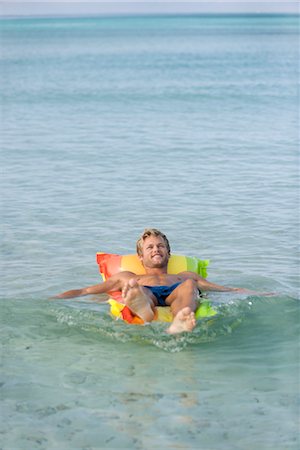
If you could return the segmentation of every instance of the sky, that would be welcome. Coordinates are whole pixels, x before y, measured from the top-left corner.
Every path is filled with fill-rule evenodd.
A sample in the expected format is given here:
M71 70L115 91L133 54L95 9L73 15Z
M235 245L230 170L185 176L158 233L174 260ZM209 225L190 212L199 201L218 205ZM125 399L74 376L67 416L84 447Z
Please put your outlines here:
M234 1L217 0L208 2L199 0L189 1L178 1L174 0L164 1L155 0L151 1L142 0L128 1L123 0L115 1L101 1L87 2L75 0L55 1L44 0L34 1L19 0L19 1L10 0L0 1L0 16L33 16L70 15L129 14L186 13L186 14L193 13L299 13L300 9L300 5L299 0L295 1L273 1L269 0L257 1L238 0Z

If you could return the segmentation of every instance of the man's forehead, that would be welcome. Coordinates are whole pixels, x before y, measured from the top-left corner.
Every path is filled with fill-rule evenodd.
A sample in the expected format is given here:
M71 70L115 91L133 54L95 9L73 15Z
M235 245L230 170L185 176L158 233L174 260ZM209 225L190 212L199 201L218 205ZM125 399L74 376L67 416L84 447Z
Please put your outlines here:
M152 241L153 242L160 242L164 243L164 239L160 236L148 236L144 239L143 244L144 244L148 243Z

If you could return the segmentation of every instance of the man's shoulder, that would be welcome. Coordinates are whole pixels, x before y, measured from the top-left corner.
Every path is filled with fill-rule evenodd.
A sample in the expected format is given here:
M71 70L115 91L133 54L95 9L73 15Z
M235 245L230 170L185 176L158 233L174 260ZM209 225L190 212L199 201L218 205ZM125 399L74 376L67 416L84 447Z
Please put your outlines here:
M121 272L117 272L114 276L118 277L119 278L128 278L130 276L132 278L134 278L138 276L138 275L133 272L127 271L119 271Z

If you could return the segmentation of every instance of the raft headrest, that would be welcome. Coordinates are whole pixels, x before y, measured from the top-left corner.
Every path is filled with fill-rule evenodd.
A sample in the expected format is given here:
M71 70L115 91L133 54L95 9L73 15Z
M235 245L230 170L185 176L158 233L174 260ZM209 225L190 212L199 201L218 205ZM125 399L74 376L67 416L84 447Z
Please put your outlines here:
M138 275L145 274L145 270L138 256L135 254L122 255L98 252L96 255L96 261L99 266L99 270L104 280L121 271L130 271ZM209 264L209 260L202 260L196 257L171 254L168 265L168 273L175 274L185 271L191 271L196 273L205 278L207 277L207 268Z

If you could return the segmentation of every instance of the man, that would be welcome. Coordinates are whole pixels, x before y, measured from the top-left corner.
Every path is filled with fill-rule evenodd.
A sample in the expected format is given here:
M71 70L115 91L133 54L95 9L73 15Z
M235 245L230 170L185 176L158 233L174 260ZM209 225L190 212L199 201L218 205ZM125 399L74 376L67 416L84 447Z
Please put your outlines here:
M70 298L87 295L107 293L111 291L121 291L125 303L131 311L146 322L153 321L156 306L170 306L173 316L173 321L167 331L170 335L193 330L196 324L195 313L199 291L217 291L224 292L228 291L251 292L244 289L225 287L209 282L194 272L182 272L178 274L167 274L167 267L170 256L170 246L167 237L157 229L146 229L137 242L137 253L145 269L146 275L137 275L127 270L116 274L103 283L80 289L67 291L57 296L57 298Z

